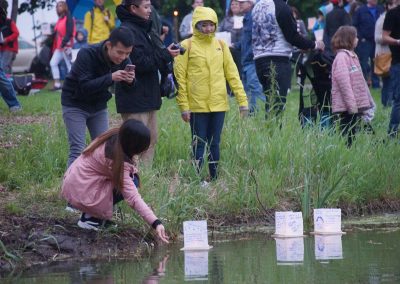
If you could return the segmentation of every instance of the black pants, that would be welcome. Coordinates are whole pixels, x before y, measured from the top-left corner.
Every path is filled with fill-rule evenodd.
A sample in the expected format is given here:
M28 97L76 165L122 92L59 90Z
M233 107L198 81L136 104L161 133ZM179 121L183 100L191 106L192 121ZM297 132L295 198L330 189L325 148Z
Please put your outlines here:
M350 114L346 112L347 113L340 113L339 116L340 128L341 132L344 137L347 137L347 141L346 144L349 148L351 146L354 139L356 133L359 131L360 127L360 114Z

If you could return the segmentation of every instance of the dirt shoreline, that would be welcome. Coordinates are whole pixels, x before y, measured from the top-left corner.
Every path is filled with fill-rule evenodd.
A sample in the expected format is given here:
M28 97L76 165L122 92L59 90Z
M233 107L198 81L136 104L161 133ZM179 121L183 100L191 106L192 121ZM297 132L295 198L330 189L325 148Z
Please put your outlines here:
M63 218L45 217L33 214L15 215L4 210L4 194L1 194L0 211L0 275L6 275L37 266L45 266L56 262L70 260L90 260L130 258L140 257L151 252L157 245L152 235L148 234L144 238L141 233L127 225L119 224L117 228L109 229L99 232L84 230L78 227L76 223L76 216L67 216ZM400 227L400 200L380 200L358 207L343 204L342 211L344 216L343 225L346 230L363 227L371 228L384 227ZM273 209L256 218L247 218L243 216L216 218L211 216L208 221L212 238L226 237L246 233L269 233L273 228Z

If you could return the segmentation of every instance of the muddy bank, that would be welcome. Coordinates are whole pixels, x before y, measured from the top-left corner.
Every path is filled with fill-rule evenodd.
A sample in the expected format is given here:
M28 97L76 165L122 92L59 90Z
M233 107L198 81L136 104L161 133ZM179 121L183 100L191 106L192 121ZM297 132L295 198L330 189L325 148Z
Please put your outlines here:
M83 230L76 225L76 218L66 219L48 219L38 216L15 216L3 214L0 223L0 259L0 273L14 269L23 269L38 265L49 264L53 262L70 259L86 260L108 258L118 258L135 257L143 254L154 246L153 241L150 236L144 239L138 231L126 226L121 226L99 232L87 230Z
M61 218L44 217L34 213L19 215L12 214L4 210L4 205L13 198L3 192L0 196L2 200L0 208L0 275L9 275L11 270L15 269L14 273L32 267L44 267L69 260L80 261L120 258L135 258L150 252L157 244L152 235L148 234L144 239L142 234L128 225L118 224L118 228L112 228L98 232L80 229L77 225L77 216L71 215ZM367 204L362 207L357 207L343 204L342 211L344 216L343 225L345 230L350 231L357 228L400 227L400 200L379 200ZM210 216L208 222L211 239L226 238L240 234L273 233L273 218L274 210L269 210L256 217L249 217L245 214L240 216ZM370 214L380 214L379 216Z

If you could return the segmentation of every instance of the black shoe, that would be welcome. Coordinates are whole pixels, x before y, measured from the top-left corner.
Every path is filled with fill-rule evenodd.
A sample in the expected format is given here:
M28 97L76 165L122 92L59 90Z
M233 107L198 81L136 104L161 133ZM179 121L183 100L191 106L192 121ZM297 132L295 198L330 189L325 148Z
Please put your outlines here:
M116 226L116 224L110 221L97 218L94 217L86 218L85 213L82 213L80 220L78 222L78 226L81 228L85 229L98 231L103 228L106 228L112 226Z

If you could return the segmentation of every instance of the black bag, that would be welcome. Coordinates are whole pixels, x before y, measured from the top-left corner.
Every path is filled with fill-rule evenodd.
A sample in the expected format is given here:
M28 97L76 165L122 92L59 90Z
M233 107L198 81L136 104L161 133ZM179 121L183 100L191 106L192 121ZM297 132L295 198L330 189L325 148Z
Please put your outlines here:
M27 96L29 93L31 89L32 85L33 75L31 74L27 74L25 75L14 75L13 78L13 86L16 92L20 95L22 95Z
M176 96L176 91L172 73L170 73L166 75L161 77L160 88L161 97L166 97L169 99L170 99Z

